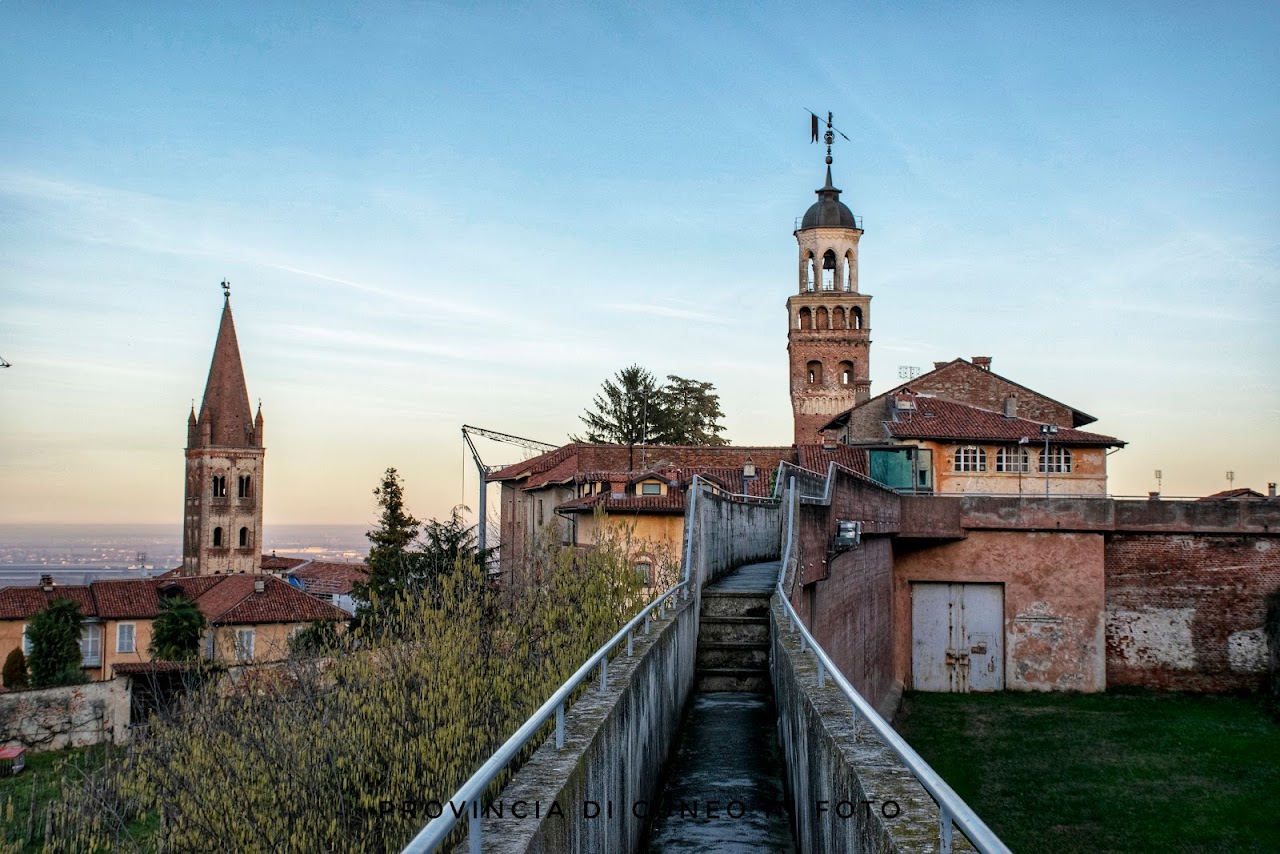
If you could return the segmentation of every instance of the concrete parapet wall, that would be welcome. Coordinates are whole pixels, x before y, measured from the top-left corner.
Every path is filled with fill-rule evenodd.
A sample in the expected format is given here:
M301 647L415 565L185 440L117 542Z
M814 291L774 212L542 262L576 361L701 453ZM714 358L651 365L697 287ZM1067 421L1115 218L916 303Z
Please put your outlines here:
M695 509L692 578L699 579L698 588L716 580L739 566L779 559L783 513L781 504L742 503L713 494L702 493L697 496Z
M129 691L126 677L108 681L0 694L0 747L25 747L34 752L40 752L88 746L105 742L123 743L128 737L130 713Z
M685 704L693 687L698 627L696 598L680 601L676 613L652 625L650 635L636 634L633 656L619 655L608 667L608 691L600 692L598 675L566 714L564 749L556 749L553 733L497 797L483 820L484 852L551 854L590 854L637 851L646 827L645 815L657 808L660 775L678 734ZM559 807L559 814L552 814L553 803ZM457 852L468 851L464 843Z
M771 606L771 673L779 719L779 741L785 760L786 782L799 852L937 852L939 843L939 814L937 805L902 762L863 720L855 725L851 705L831 681L819 689L814 655L800 650L799 634L788 632L788 622L776 595ZM960 838L955 850L970 850Z

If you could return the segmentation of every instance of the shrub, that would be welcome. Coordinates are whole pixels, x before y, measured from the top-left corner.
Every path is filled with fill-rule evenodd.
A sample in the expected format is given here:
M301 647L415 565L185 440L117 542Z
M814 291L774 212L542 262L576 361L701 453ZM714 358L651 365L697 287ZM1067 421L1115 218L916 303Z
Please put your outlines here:
M87 680L80 668L82 659L81 644L81 620L79 603L65 599L56 599L34 617L26 630L32 649L29 661L31 686L38 688L81 683Z
M15 648L9 654L4 662L2 674L4 687L19 691L28 687L28 676L26 659L21 648Z

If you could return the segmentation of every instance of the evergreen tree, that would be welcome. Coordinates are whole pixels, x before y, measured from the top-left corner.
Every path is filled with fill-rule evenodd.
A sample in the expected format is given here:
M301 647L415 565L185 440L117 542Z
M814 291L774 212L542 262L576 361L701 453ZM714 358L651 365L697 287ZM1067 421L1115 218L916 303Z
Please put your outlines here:
M389 604L401 592L413 586L415 577L420 574L418 559L410 548L417 538L422 523L409 513L404 503L403 482L394 467L387 469L380 484L373 492L380 511L378 528L365 533L372 545L366 559L368 580L354 585L353 594L363 601L362 613L370 607Z
M153 622L150 649L154 659L166 661L191 661L199 657L200 643L206 624L205 618L192 601L182 596L169 596L162 599L159 606L160 612Z
M27 634L32 650L29 660L32 687L39 688L84 682L86 678L80 669L82 659L81 642L81 619L79 603L66 599L56 599L34 617L28 627Z
M26 659L21 648L14 648L6 658L3 667L2 675L4 687L11 690L21 690L28 687L28 676Z
M582 441L597 443L679 445L725 445L729 442L720 435L725 428L718 422L723 416L713 384L668 374L666 384L659 384L654 375L637 364L618 371L613 379L607 379L588 410L579 417L588 428Z

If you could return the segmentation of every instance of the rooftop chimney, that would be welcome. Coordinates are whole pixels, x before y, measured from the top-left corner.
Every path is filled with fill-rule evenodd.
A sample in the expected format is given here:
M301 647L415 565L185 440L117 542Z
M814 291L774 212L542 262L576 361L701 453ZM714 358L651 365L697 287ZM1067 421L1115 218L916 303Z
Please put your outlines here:
M1269 497L1273 498L1277 497L1277 482L1269 482L1268 485L1268 493Z
M992 357L986 356L974 356L971 361L974 366L990 372Z
M53 578L51 574L42 574L40 580L41 589L45 592L52 592L55 586Z
M1017 418L1017 400L1015 395L1008 395L1004 401L1004 414L1006 418Z
M822 432L822 446L824 450L836 450L838 447L838 443L835 431L827 430Z
M934 370L938 370L950 363L943 361L934 361Z
M265 580L261 579L256 579L254 585L254 589L256 593L261 593L265 592Z

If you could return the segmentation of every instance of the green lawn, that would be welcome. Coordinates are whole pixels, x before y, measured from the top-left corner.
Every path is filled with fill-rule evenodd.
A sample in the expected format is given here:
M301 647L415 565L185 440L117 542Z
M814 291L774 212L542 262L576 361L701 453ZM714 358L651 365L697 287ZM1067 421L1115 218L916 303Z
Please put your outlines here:
M1038 694L1009 692L997 694L909 694L896 724L900 732L1015 852L1146 852L1151 851L1280 852L1280 725L1264 714L1260 701L1248 698L1156 693Z

